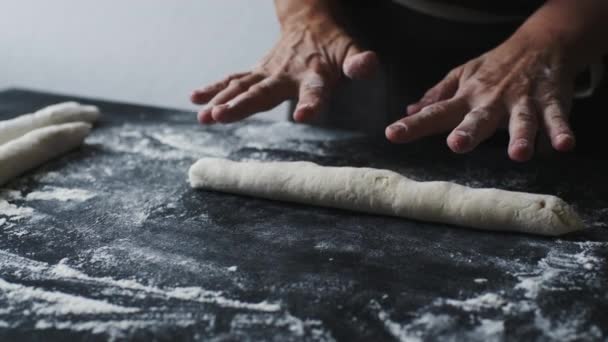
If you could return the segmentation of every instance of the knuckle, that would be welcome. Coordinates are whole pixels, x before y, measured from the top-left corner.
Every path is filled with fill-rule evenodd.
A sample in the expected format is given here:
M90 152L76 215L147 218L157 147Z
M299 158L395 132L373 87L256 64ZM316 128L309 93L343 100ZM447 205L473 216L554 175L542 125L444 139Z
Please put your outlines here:
M458 67L453 69L446 75L445 79L450 81L457 80L461 77L463 71L463 67L461 66Z
M233 73L229 75L226 78L227 81L237 78L243 75L241 74L243 73Z
M246 89L244 82L240 80L236 79L233 79L229 81L229 87L233 88L240 91L245 91Z
M264 93L265 93L266 88L264 86L257 84L258 85L251 86L248 91L249 95L254 96L260 95Z
M268 91L271 86L268 82L264 81L262 81L256 84L255 84L249 88L250 93L251 92L258 93L264 93Z
M537 92L536 100L545 106L561 106L561 102L559 98L555 92L550 90L542 90Z
M231 84L229 83L233 81L239 79L246 75L245 73L232 73L220 82L220 83L227 84Z
M439 98L439 94L442 90L442 84L439 84L434 87L428 90L423 96L421 100L421 102L428 103L436 102Z
M549 113L548 114L548 119L553 122L561 124L564 120L563 116L558 112L553 111Z
M443 113L447 111L447 107L445 104L441 103L436 103L425 108L421 113L423 115L428 117L437 115Z
M535 124L537 121L537 117L529 111L525 109L521 109L523 110L518 110L515 114L515 118L519 120L521 122L528 124Z
M480 107L473 109L469 114L471 117L480 122L487 122L491 121L492 117L492 112L490 108L484 107Z

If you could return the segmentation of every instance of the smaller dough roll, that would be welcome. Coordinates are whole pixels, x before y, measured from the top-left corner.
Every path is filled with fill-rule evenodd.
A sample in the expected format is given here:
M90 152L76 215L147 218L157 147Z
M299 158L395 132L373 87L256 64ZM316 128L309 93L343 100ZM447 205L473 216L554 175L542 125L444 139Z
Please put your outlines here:
M0 186L25 172L34 168L50 160L66 153L82 144L85 138L89 133L92 126L88 123L76 122L39 128L0 146Z
M418 182L391 171L368 168L338 167L325 167L309 162L236 162L224 159L202 158L189 169L189 180L192 187L277 200L344 209L442 223L487 230L512 231L551 236L555 236L582 229L583 223L573 209L559 197L494 189L476 189L444 181Z
M84 122L93 123L98 120L100 113L99 109L95 106L89 105L83 105L76 102L65 102L46 107L30 114L25 114L9 120L0 121L0 145L8 142L36 129L48 126L72 122Z

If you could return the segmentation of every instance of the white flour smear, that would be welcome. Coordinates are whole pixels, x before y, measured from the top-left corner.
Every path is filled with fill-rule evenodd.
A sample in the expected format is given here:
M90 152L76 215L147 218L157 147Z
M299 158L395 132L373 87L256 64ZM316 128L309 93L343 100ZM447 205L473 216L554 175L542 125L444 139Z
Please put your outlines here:
M87 141L92 144L98 144L105 148L118 152L136 154L155 160L169 160L196 159L204 156L225 157L229 155L234 148L224 142L217 141L216 137L199 130L195 130L190 126L183 126L181 129L164 125L149 127L143 127L126 124L119 127L114 127L101 134L93 134Z
M223 145L218 146L219 141L215 141L215 138L210 135L203 132L196 132L196 136L174 129L175 128L164 127L158 132L150 132L149 135L156 140L165 145L181 151L188 152L195 157L211 156L218 157L226 157L230 154L230 150L222 146Z
M89 191L81 189L72 189L57 187L45 186L42 191L35 191L30 193L26 195L25 199L29 201L36 200L53 200L65 202L69 201L80 202L84 202L96 196L95 194Z
M288 312L285 312L280 315L262 314L239 313L231 320L231 331L235 332L248 331L255 331L265 327L282 328L294 335L301 338L309 338L315 341L335 341L330 331L325 328L320 320L307 319L303 320L292 315Z
M207 290L197 286L187 287L160 287L143 284L137 280L90 276L66 264L65 259L54 265L29 259L4 251L0 251L0 269L9 277L18 276L21 281L30 282L52 281L61 283L85 285L86 288L94 288L96 292L103 294L104 298L135 298L138 302L151 300L161 307L145 307L145 311L133 305L127 306L99 299L91 298L87 295L44 290L33 286L18 284L0 278L0 303L5 306L0 312L0 322L11 322L8 318L15 318L15 312L26 312L35 317L37 329L57 329L77 331L88 331L94 334L103 334L111 338L122 337L133 331L166 325L184 327L195 323L191 316L183 315L168 323L167 316L163 312L172 301L180 301L213 305L218 307L242 310L258 314L287 314L282 309L280 304L267 301L253 303L227 297L220 291ZM81 321L86 315L101 314L121 315L124 320L96 321ZM159 311L151 317L157 319L149 319L148 313ZM10 327L18 327L19 322L12 322ZM308 323L307 331L315 328ZM133 314L142 315L134 318Z
M8 305L7 310L11 313L15 307L15 311L23 311L26 306L28 310L37 315L65 315L121 313L132 313L140 310L135 308L124 307L112 304L102 300L96 300L54 291L49 291L42 289L18 284L10 283L0 278L0 298L4 299Z
M264 141L267 140L278 142L284 142L289 140L310 141L331 141L351 139L364 136L363 134L349 131L332 130L301 124L292 123L287 121L281 121L276 123L261 125L246 125L236 130L235 135L246 140Z
M465 300L445 299L436 304L440 305L444 303L453 306L460 308L465 311L478 311L482 309L498 309L505 305L506 301L500 296L494 293L487 293L477 297L471 298Z
M12 204L5 200L0 199L0 216L4 216L13 221L19 220L27 218L32 217L34 213L34 209L27 207L20 207L14 204Z
M67 330L79 332L89 332L93 334L102 334L107 336L110 341L127 338L129 333L141 330L157 328L163 324L157 320L127 320L91 321L82 322L68 321L62 321L40 320L35 324L35 329L42 330L54 329L63 330ZM197 322L190 319L183 319L170 323L174 326L182 328L190 326Z
M200 287L174 287L162 288L143 284L135 280L118 280L108 277L92 277L65 264L65 260L55 265L51 265L23 258L0 250L0 267L6 270L13 269L23 275L27 271L29 278L38 279L67 280L90 283L106 287L105 293L114 293L118 294L125 293L142 297L151 296L156 298L173 299L195 302L212 304L222 307L265 312L277 312L281 310L280 304L264 301L257 303L244 302L224 296L222 292L206 290Z

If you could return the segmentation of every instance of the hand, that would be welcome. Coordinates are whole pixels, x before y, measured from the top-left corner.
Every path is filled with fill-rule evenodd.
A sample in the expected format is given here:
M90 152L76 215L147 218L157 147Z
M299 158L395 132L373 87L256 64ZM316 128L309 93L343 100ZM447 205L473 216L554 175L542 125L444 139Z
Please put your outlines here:
M194 104L208 104L198 112L198 119L201 124L228 123L243 119L255 113L268 110L291 98L299 98L293 117L298 122L310 121L318 114L326 101L332 88L336 86L343 74L353 79L362 78L372 74L378 62L374 52L361 50L345 32L332 23L318 23L304 24L300 23L284 26L282 34L277 44L261 62L250 71L231 75L217 83L195 90L190 98Z
M447 138L448 147L456 153L466 153L494 134L501 124L507 126L510 136L508 154L514 161L527 161L533 156L536 137L540 130L544 130L550 139L553 148L559 151L569 151L575 146L575 137L568 123L568 115L573 95L573 82L576 68L570 64L563 48L556 43L534 39L524 34L514 36L495 49L450 71L445 78L432 88L416 103L408 106L406 117L387 127L385 136L394 143L406 143L426 136L452 131Z

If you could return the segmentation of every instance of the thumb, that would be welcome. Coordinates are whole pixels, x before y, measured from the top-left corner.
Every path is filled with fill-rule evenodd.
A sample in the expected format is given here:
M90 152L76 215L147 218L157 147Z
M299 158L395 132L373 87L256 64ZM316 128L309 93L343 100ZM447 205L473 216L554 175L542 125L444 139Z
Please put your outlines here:
M368 50L364 50L355 44L352 44L347 51L343 66L343 71L346 76L354 80L371 78L375 73L379 64L378 58L375 52Z

